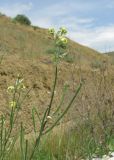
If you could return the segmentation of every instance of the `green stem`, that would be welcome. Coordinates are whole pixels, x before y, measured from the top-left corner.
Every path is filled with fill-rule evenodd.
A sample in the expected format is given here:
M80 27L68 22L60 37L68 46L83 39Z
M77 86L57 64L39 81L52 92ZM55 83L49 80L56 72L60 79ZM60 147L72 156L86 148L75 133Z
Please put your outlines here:
M63 94L59 105L53 114L53 116L59 111L64 101L65 96L66 94L67 88L66 86L63 90Z
M27 160L28 147L28 140L26 140L26 144L25 153L25 160Z
M49 116L51 110L52 104L54 98L54 94L57 81L57 74L58 70L57 65L56 63L55 73L55 77L53 89L51 98L48 110L47 116Z
M82 83L80 83L80 85L76 91L76 92L72 99L65 110L54 123L50 128L46 130L43 134L45 134L52 130L56 125L62 118L67 112L71 106L78 94L82 86Z
M36 139L34 147L30 156L29 160L32 160L33 157L36 149L39 145L42 134L44 130L45 124L45 120L47 116L48 108L47 108L44 114L41 125L39 134L37 139Z

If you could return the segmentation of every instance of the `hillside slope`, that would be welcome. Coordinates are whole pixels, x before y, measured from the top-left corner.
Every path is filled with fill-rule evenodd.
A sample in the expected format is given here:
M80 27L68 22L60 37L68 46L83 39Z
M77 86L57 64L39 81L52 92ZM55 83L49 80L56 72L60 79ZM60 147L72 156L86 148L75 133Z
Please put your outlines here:
M49 35L47 30L45 29L40 28L34 29L33 27L25 26L19 24L15 24L11 19L3 16L4 17L0 17L0 52L10 54L17 54L22 56L23 57L30 57L30 58L34 57L38 57L39 55L48 54L52 52L53 50L52 51L53 46L51 37ZM77 43L70 40L69 39L69 43L68 52L71 54L79 57L80 55L83 60L83 64L85 60L85 62L89 62L94 59L96 58L100 58L103 56L96 51L87 47L81 45Z
M114 51L110 52L104 53L107 54L110 56L114 56Z
M40 116L42 113L49 103L54 76L54 66L52 61L52 57L50 52L52 52L51 48L53 48L53 42L46 29L38 28L34 30L33 26L29 27L18 24L15 24L10 18L4 17L0 17L0 50L1 58L3 54L4 56L2 62L0 66L0 100L1 98L0 107L0 114L4 114L9 115L9 109L8 104L10 99L7 93L7 87L13 84L18 74L24 75L23 76L27 92L31 87L32 89L26 100L23 105L22 109L18 118L18 122L23 121L24 125L28 129L27 132L30 132L32 128L31 127L32 125L31 110L34 105L39 110ZM87 88L91 90L88 94L94 97L93 91L94 85L92 84L93 74L96 78L94 71L91 67L91 63L95 61L102 61L108 57L101 54L94 50L69 40L69 44L68 49L69 56L67 60L60 63L59 68L58 82L56 90L56 94L53 107L53 111L56 107L60 99L64 83L67 82L70 86L68 95L66 95L65 103L62 107L66 105L71 98L74 93L74 90L79 83L82 78L87 86ZM67 120L72 118L70 117L75 117L77 111L76 107L77 105L77 109L81 104L81 96L75 105L75 108L70 112L71 116L67 116ZM100 70L98 70L98 75L100 75ZM70 58L70 64L68 62ZM81 93L83 95L83 89Z
M107 55L110 59L112 65L114 65L114 51L110 52L105 53L105 55Z

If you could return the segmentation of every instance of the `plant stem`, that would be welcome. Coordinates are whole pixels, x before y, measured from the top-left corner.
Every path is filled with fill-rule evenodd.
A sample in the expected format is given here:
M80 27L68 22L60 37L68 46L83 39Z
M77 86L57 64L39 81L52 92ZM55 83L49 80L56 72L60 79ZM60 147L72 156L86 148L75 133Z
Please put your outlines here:
M57 81L57 74L58 70L57 65L56 63L55 73L55 77L53 89L51 98L48 110L47 116L49 116L51 109L54 96L55 89Z
M52 130L60 120L61 118L62 120L62 118L67 112L71 106L78 94L82 86L82 84L81 82L78 88L75 93L75 94L70 102L65 110L59 117L52 126L48 129L46 129L48 130L43 133L45 134Z

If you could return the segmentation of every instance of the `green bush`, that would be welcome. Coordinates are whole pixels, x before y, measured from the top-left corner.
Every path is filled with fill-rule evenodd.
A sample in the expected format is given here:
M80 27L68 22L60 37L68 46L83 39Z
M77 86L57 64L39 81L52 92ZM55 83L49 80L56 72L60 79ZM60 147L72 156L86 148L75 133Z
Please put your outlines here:
M31 20L30 22L29 18L24 15L17 15L14 19L14 21L19 22L21 24L27 25L31 25Z
M65 61L69 63L73 63L74 61L74 56L73 55L69 55L69 54L65 56L64 59Z

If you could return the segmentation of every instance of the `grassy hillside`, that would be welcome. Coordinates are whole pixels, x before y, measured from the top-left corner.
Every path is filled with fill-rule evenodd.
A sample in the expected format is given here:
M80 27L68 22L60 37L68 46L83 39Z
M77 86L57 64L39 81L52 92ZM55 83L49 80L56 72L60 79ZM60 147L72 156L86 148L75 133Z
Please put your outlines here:
M75 160L73 159L79 160L88 158L91 159L93 155L100 156L109 152L111 147L114 147L111 143L114 136L114 129L113 125L114 119L113 115L114 111L113 107L114 105L114 66L110 66L110 57L102 54L92 49L77 43L68 39L68 49L67 47L68 56L64 58L58 66L58 72L57 85L54 94L54 100L52 104L52 110L51 114L52 118L49 122L47 128L52 125L56 118L63 113L63 111L72 98L81 80L83 83L80 93L74 102L70 110L63 120L58 123L59 127L55 128L53 135L49 135L42 139L42 142L34 160L38 159L45 160L61 160L65 159ZM11 111L9 104L13 97L7 91L8 86L14 85L16 78L19 73L24 80L25 89L22 93L22 98L19 94L19 100L23 100L23 97L26 97L18 113L16 121L11 136L18 132L19 133L21 121L26 133L27 133L26 138L31 140L31 136L34 130L33 119L31 112L33 107L37 109L41 119L45 110L49 105L52 89L54 77L55 66L53 62L53 51L54 51L52 39L47 30L38 27L26 26L15 23L9 17L2 16L0 19L0 54L1 58L0 71L0 115L2 115L9 119ZM21 158L20 148L14 148L18 151L13 150L13 153L9 159L20 160ZM38 121L37 114L35 114L37 130L38 132L40 127L40 122ZM61 107L58 114L54 114L59 104ZM64 85L69 87L64 96ZM29 149L31 153L32 144L31 141L29 141ZM6 120L4 126L7 127L11 125Z
M0 19L0 49L1 59L3 58L0 68L0 76L1 74L0 84L1 92L0 96L3 101L0 105L1 113L4 112L4 106L6 106L9 97L5 96L7 86L13 83L19 73L23 75L27 88L33 87L30 97L27 98L30 100L25 103L26 108L25 111L22 111L22 118L24 113L25 115L24 117L26 123L26 117L32 116L29 114L32 106L39 105L41 110L41 106L47 106L50 96L53 80L53 72L54 72L52 60L53 42L51 37L46 29L38 28L34 30L34 27L30 26L26 26L15 23L9 17L2 16ZM62 92L62 88L63 84L67 81L71 85L70 88L72 94L75 85L79 83L80 79L83 79L87 81L87 84L90 83L94 69L100 69L103 65L105 58L107 61L107 56L105 56L92 49L88 48L70 40L68 40L68 49L67 47L68 56L64 59L60 65L59 73L58 86L58 92ZM58 94L56 100L59 101L60 97ZM31 126L28 122L26 125ZM27 108L27 113L25 114L25 112ZM41 112L42 113L43 109Z
M112 51L113 52L108 52L104 54L107 55L110 59L112 65L114 65L114 52Z
M35 28L31 26L31 27L18 24L15 24L11 19L4 16L2 17L0 17L0 51L5 53L13 55L16 54L20 55L23 57L28 57L32 58L33 57L37 57L40 55L48 54L53 52L52 41L51 37L49 35L47 30L45 29L39 28L33 29ZM70 52L70 58L71 60L74 59L74 55L77 59L80 55L83 60L83 63L92 61L94 59L98 59L102 57L98 52L85 46L83 46L77 43L70 40L69 41L68 52Z

